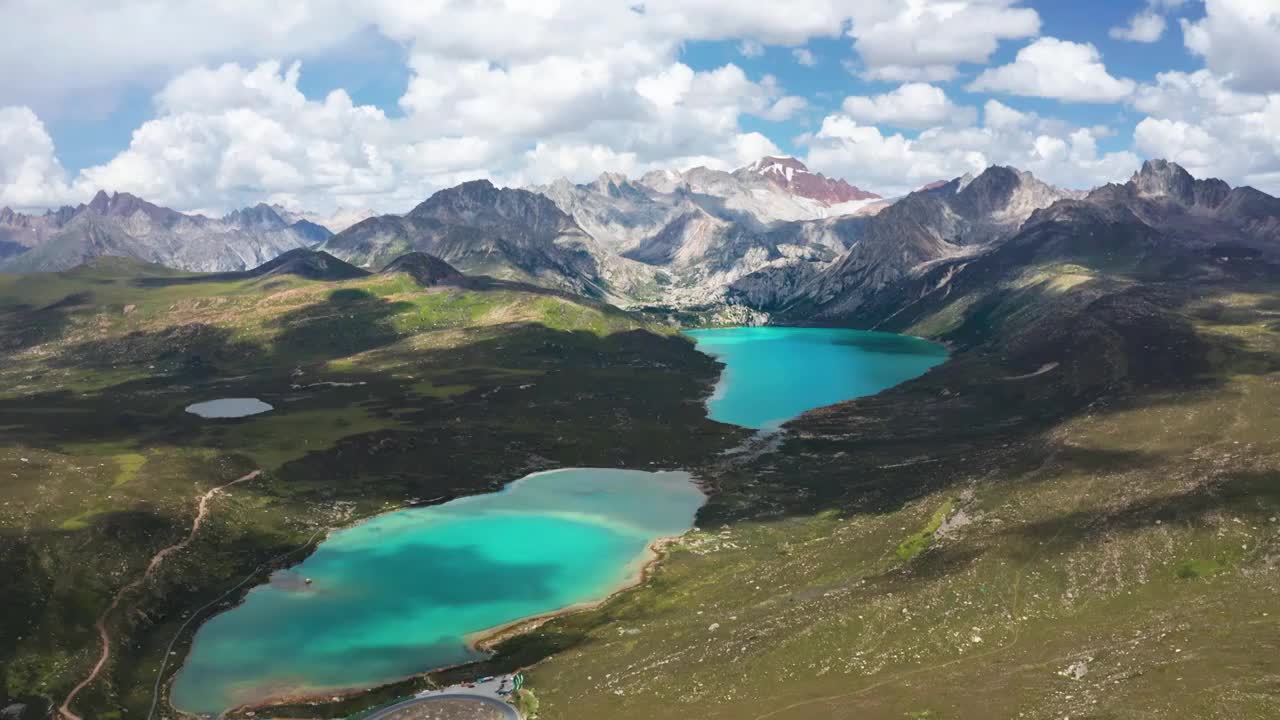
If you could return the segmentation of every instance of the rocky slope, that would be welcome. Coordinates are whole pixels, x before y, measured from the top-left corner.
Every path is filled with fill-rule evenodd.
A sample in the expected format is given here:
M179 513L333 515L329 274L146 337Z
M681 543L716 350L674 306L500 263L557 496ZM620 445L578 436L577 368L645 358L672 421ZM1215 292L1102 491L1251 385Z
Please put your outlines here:
M1082 309L1099 297L1094 293L1114 291L1123 284L1163 281L1182 283L1207 282L1224 275L1243 280L1252 274L1273 272L1280 263L1277 225L1280 221L1280 201L1251 188L1232 188L1220 180L1195 180L1177 164L1150 160L1127 183L1104 186L1083 197L1067 198L1033 213L1013 236L981 253L939 261L893 284L837 318L852 324L900 332L941 336L958 343L973 341L993 319L1010 322L1034 316L1029 309L1051 297L1058 314L1082 313L1062 322L1063 332L1084 332L1091 320ZM1042 360L1032 348L1051 341L1040 328L1029 325L1010 332L1009 352L1027 356L1026 365ZM802 304L787 312L794 318L813 309Z
M9 250L0 252L0 270L14 272L51 271L64 270L101 256L130 257L179 269L198 271L234 271L252 268L293 249L310 247L325 240L330 234L327 229L306 221L287 222L266 204L235 211L220 219L180 213L148 202L130 194L99 192L90 203L61 209L38 216L24 215L5 209L0 212L0 244Z
M851 315L872 295L897 282L927 269L933 263L982 253L1015 233L1036 210L1078 195L1041 182L1030 174L1005 167L991 167L976 177L965 176L933 188L912 193L871 218L865 219L847 233L850 249L842 258L807 281L797 293L782 303L796 306L794 313L817 319L830 319ZM768 276L749 279L737 295L751 302L760 300L750 285L768 283Z
M809 171L800 161L790 158L767 158L731 173L699 167L684 172L654 171L636 180L614 173L603 174L592 183L576 185L564 180L533 189L551 199L603 245L625 257L656 268L670 279L656 299L663 303L678 306L722 303L726 290L738 280L756 271L771 270L808 279L848 249L849 218L873 214L888 204L877 195ZM791 287L774 285L763 278L755 282L765 296L789 295Z
M490 275L497 278L526 281L594 297L611 298L628 297L641 292L653 279L652 270L609 251L545 196L522 189L499 188L482 179L437 192L404 216L386 215L365 220L330 239L323 248L344 260L369 268L381 268L399 256L412 252L426 252L468 273Z

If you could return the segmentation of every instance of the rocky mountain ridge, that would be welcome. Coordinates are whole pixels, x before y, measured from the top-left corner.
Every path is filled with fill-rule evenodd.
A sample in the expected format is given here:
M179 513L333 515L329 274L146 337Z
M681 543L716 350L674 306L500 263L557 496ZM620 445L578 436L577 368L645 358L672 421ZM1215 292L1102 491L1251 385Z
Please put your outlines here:
M1197 180L1175 163L1155 159L1146 163L1127 183L1105 185L1086 194L1074 193L1030 214L1010 235L975 252L923 264L855 304L823 303L802 291L792 306L780 312L783 318L832 321L893 331L939 335L960 342L979 329L968 326L964 317L987 317L994 307L1008 307L1019 294L1057 292L1067 288L1085 287L1100 274L1088 268L1105 268L1109 274L1121 273L1134 280L1201 280L1218 276L1247 277L1280 266L1280 200L1248 187L1233 188L1219 179ZM1033 328L1026 328L1025 342L1029 348L1038 344ZM1087 302L1091 293L1077 292L1080 302Z
M663 307L726 316L720 309L740 308L754 319L771 313L794 322L865 322L892 315L961 268L1000 249L1015 236L1048 219L1123 214L1183 247L1235 257L1259 257L1273 252L1280 237L1280 201L1251 188L1233 188L1219 180L1197 180L1173 162L1150 160L1126 183L1102 186L1086 193L1059 189L1015 168L999 167L926 186L893 202L858 196L871 195L842 180L827 180L791 158L768 158L730 173L698 167L685 172L654 172L637 179L606 172L589 184L560 181L533 189L500 188L483 179L436 192L406 214L370 217L329 238L325 229L263 203L216 219L179 213L126 194L98 195L88 204L36 216L0 211L0 269L29 270L66 267L99 255L125 255L184 269L228 271L250 268L297 247L321 247L338 259L375 272L408 253L425 253L462 272L539 285L628 306ZM810 174L833 189L822 199L796 194ZM837 214L842 203L879 203L878 211ZM431 279L440 268L415 267Z
M848 252L827 267L815 270L809 278L802 277L804 268L785 268L775 282L776 269L766 269L740 281L730 291L730 297L763 310L798 304L819 317L837 317L851 313L872 294L936 262L979 254L1012 234L1037 210L1079 195L1044 183L1029 173L995 165L975 177L965 176L939 186L911 193L875 215L847 228L843 235L849 238Z
M290 250L315 246L332 235L326 228L304 220L289 222L265 204L234 211L219 219L186 214L153 204L129 193L99 191L89 203L48 212L43 215L28 215L0 209L0 271L21 272L65 270L100 256L132 257L178 269L211 272L247 270L273 259Z
M498 188L487 180L475 180L436 193L403 216L385 215L362 221L326 241L324 250L362 267L381 268L399 256L412 252L426 252L470 274L485 274L501 279L526 281L594 297L619 299L631 296L654 278L651 270L606 249L547 197L524 189Z

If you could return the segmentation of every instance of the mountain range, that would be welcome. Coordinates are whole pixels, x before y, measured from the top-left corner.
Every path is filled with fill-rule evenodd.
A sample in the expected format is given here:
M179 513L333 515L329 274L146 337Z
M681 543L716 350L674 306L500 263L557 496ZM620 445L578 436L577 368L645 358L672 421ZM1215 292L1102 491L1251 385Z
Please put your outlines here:
M62 271L103 255L131 257L179 269L197 271L232 271L250 269L295 248L313 247L333 234L326 228L304 219L285 220L276 210L264 204L231 212L220 219L182 213L150 203L129 193L108 194L100 191L89 203L36 215L19 214L7 208L0 209L0 270L10 272Z
M811 322L869 322L887 317L914 317L956 281L1002 257L1043 235L1045 224L1117 222L1139 223L1166 237L1179 252L1272 253L1280 230L1280 201L1251 188L1232 188L1220 180L1196 180L1176 164L1149 160L1129 181L1082 192L1057 188L1014 168L992 166L979 174L931 183L903 197L888 199L811 171L796 159L768 157L732 172L696 168L683 172L657 171L635 179L609 172L584 185L563 180L528 188L500 188L482 179L437 192L404 215L368 216L335 234L301 214L262 204L213 219L162 208L125 193L100 193L88 204L35 216L0 210L0 271L63 270L100 255L125 255L185 270L242 272L297 248L316 248L363 269L377 271L406 253L424 253L466 273L534 284L630 306L658 306L705 313L710 319L737 308L758 319L770 314Z

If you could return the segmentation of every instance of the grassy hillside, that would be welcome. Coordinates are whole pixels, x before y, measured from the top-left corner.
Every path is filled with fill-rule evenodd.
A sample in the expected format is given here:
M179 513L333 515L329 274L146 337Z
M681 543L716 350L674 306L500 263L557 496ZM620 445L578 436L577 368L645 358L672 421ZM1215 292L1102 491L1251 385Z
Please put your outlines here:
M1280 716L1280 373L1280 272L1263 264L1177 251L1133 227L1048 227L987 257L943 268L903 294L900 309L879 326L947 340L957 351L951 362L896 390L808 414L787 426L779 450L713 470L722 491L702 513L700 531L677 546L650 585L596 613L557 621L514 643L568 648L529 673L546 718L818 718L1268 718Z
M1051 224L984 257L941 266L877 310L877 326L944 339L955 351L951 362L886 393L809 413L745 452L725 455L745 434L705 421L701 406L716 368L682 341L614 309L520 286L422 290L407 275L315 283L287 277L229 283L181 280L159 270L96 268L34 284L11 277L0 281L5 353L1 471L19 479L1 502L4 575L23 579L6 603L2 661L8 697L60 697L96 658L92 623L112 591L139 573L149 554L186 531L196 493L260 467L268 472L219 498L207 533L111 622L129 639L107 677L77 705L132 718L149 704L159 661L188 610L216 598L262 563L294 551L318 530L416 499L433 501L494 486L532 469L560 464L687 467L719 490L647 583L596 610L559 618L503 642L487 665L385 687L341 702L275 709L277 717L341 717L435 682L524 666L544 718L963 719L1273 718L1280 711L1280 439L1280 271L1263 263L1175 249L1128 223L1069 232ZM217 396L258 396L279 408L268 416L213 424L182 413L185 403Z
M543 718L893 719L1086 718L1273 718L1280 712L1280 419L1280 273L1267 265L1181 251L1131 225L1077 229L1056 225L986 257L941 267L877 310L879 327L931 336L953 346L953 359L923 377L879 395L810 413L787 425L781 437L728 457L708 457L695 471L720 489L698 518L699 529L674 546L648 583L597 610L559 618L505 642L491 666L467 674L535 663L527 674ZM427 684L421 679L330 705L278 709L281 716L338 717Z
M526 286L483 282L474 289L422 288L407 274L377 275L339 281L309 280L288 274L254 278L181 274L131 261L108 259L57 275L0 276L0 533L0 707L27 702L27 717L43 717L96 663L100 647L94 625L117 589L140 576L154 552L187 536L201 493L257 469L264 473L219 495L194 543L107 617L115 642L107 674L78 697L73 709L90 718L145 717L169 641L179 638L161 681L180 659L192 625L178 633L191 612L276 565L297 561L318 532L394 507L489 490L535 469L563 466L681 466L735 442L739 431L706 421L701 403L716 376L715 364L678 336L610 307ZM183 411L187 404L220 397L257 397L275 406L272 413L237 420L205 420ZM237 599L234 591L205 611L211 612Z

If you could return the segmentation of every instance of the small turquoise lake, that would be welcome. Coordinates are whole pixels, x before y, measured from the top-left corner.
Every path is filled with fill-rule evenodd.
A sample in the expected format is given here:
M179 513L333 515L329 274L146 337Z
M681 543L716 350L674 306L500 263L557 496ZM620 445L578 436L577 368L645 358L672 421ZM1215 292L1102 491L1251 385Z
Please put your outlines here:
M526 476L496 493L461 498L441 505L392 512L331 534L301 565L275 574L270 583L250 591L242 604L209 620L196 635L189 656L171 691L172 704L183 711L214 715L235 706L274 697L372 686L432 669L482 658L467 637L514 621L603 599L639 575L654 540L688 531L705 497L687 473L592 469L568 469Z
M827 328L761 327L743 327L689 331L685 333L696 341L697 349L718 358L726 366L708 406L711 419L752 428L771 429L808 410L879 392L919 376L947 359L948 353L944 346L918 338L886 333Z

